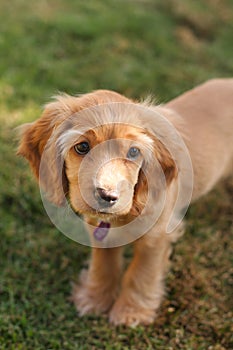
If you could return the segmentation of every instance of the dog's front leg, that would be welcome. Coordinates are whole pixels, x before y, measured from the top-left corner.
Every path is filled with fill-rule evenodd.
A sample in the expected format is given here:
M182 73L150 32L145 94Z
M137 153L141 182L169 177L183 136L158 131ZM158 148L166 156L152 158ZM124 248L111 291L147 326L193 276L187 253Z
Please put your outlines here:
M110 321L114 324L125 324L130 326L134 326L140 324L148 324L152 323L155 317L155 313L159 306L164 292L163 282L165 273L168 267L168 264L171 247L170 243L165 234L159 237L152 239L146 236L138 240L135 244L135 252L134 257L130 265L123 278L122 289L121 293L110 312Z
M82 270L79 284L74 286L72 296L72 298L80 315L83 315L92 313L99 314L108 311L116 298L119 286L119 280L121 276L122 257L121 259L122 249L117 247L118 248L108 248L104 249L100 248L93 248L89 269L87 270Z

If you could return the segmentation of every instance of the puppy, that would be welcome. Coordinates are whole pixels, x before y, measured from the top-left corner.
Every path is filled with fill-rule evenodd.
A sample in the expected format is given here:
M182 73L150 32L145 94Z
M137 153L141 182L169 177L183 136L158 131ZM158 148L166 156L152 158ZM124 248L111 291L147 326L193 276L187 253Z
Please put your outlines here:
M46 106L42 117L33 123L24 125L18 152L28 160L32 169L48 199L58 207L70 204L73 212L83 219L89 234L89 244L93 247L89 269L82 272L79 284L74 287L72 298L80 314L97 313L109 313L109 319L114 325L123 324L132 326L152 323L164 293L164 278L168 267L171 245L182 233L182 218L190 202L197 199L212 189L219 179L230 174L232 170L233 150L233 79L216 79L199 86L162 106L157 106L149 101L139 103L131 100L115 92L100 90L77 97L62 95ZM134 242L134 258L123 275L122 253L124 244Z

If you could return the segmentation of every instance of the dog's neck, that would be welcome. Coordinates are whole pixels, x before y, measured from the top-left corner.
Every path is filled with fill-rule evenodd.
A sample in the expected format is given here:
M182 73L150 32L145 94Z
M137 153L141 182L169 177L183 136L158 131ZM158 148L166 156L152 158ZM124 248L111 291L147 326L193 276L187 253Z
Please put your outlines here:
M131 221L135 219L135 218L136 217L129 214L127 215L115 217L109 218L111 217L105 218L100 218L88 216L85 215L84 218L85 222L94 227L93 233L92 233L95 240L99 241L103 241L104 239L108 234L110 229L123 226L127 224Z

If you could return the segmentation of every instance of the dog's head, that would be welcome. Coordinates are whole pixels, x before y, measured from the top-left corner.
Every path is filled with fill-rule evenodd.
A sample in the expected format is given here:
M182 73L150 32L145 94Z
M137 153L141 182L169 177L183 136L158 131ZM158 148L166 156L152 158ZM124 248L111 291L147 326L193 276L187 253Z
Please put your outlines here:
M55 101L47 105L41 118L35 122L22 127L22 136L18 154L22 155L27 158L42 187L46 191L51 202L57 205L63 205L67 196L74 210L80 214L101 217L113 218L130 214L137 215L144 209L148 196L148 191L158 191L161 184L160 170L162 170L166 184L169 185L176 176L177 170L174 161L165 145L155 135L146 116L143 108L138 108L139 104L134 102L114 92L101 90L78 97L73 97L65 95L57 97ZM151 183L153 188L148 188Z

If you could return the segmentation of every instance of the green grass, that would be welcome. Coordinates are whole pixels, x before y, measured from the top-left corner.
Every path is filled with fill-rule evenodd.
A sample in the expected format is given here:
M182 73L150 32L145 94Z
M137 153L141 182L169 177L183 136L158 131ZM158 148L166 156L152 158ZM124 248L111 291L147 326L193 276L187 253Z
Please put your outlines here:
M16 145L14 127L24 122L36 119L41 114L41 106L54 94L61 90L73 94L101 88L113 89L137 99L153 92L161 103L207 79L220 76L229 77L233 72L233 49L232 44L233 22L233 7L231 1L201 1L107 0L103 1L93 0L11 1L1 0L0 5L0 216L0 350L36 350L43 349L82 350L99 349L124 350L177 349L220 350L233 348L232 330L232 204L233 184L229 180L188 211L186 234L176 246L171 270L167 279L167 297L164 301L153 326L134 329L110 326L105 318L88 317L78 318L73 305L69 303L70 282L77 279L78 273L87 260L89 249L72 242L55 229L48 219L42 206L38 189L26 163L15 156Z

